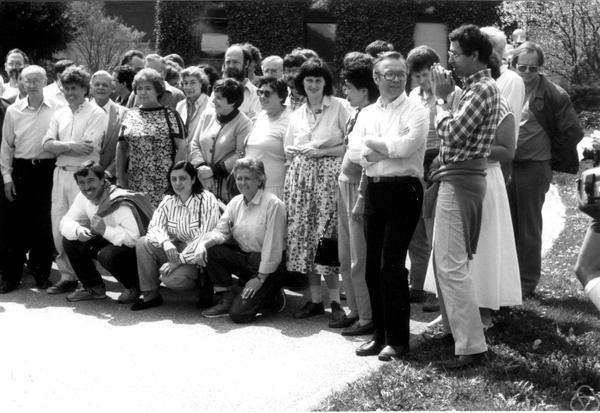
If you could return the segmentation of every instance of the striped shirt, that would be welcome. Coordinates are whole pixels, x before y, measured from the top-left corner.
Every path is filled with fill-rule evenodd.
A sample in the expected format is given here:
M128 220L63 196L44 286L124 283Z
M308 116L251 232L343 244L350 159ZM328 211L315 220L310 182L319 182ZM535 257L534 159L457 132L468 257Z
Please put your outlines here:
M202 237L216 226L220 217L220 212L217 201L214 195L206 190L199 194L193 194L184 204L178 195L166 195L163 199L154 213L148 228L147 238L154 246L162 248L165 241L172 241L180 249L179 259L182 264L195 263L195 250Z
M442 141L440 151L440 159L443 164L460 162L467 160L487 157L490 152L490 146L495 136L496 128L499 122L500 110L500 92L488 68L473 74L465 79L465 88L460 98L457 110L452 112L446 111L439 111L436 118L436 127L438 135Z

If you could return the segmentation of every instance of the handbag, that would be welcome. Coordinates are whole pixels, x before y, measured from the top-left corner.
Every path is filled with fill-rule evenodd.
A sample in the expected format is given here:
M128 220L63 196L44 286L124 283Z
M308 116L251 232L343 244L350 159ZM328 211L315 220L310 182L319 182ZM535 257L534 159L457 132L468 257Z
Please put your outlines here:
M338 241L337 237L326 237L327 232L335 211L333 209L330 214L322 235L320 237L318 243L314 262L317 264L336 267L340 265L338 251Z

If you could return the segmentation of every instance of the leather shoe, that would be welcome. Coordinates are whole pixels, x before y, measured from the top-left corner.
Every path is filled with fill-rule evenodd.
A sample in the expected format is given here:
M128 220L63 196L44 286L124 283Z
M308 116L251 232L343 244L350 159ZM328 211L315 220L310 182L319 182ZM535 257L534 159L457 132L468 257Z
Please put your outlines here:
M330 319L328 325L331 328L343 328L348 326L352 324L352 322L349 322L347 316L345 312L341 307L339 303L333 300L330 305L331 307L331 312Z
M342 336L359 336L373 334L375 329L373 324L374 323L370 322L364 325L360 326L357 320L354 324L342 330Z
M293 314L294 319L300 319L312 317L312 316L324 314L324 308L323 303L315 303L308 301L300 310Z
M358 348L357 348L355 352L357 356L371 356L378 355L384 347L383 343L374 339L373 339L363 344Z
M451 360L447 360L436 363L437 366L442 367L448 370L454 370L466 368L475 366L483 364L487 359L487 351L485 352L468 355L461 355Z
M2 281L0 284L0 294L4 294L8 293L17 289L20 283L16 283L7 281Z
M407 347L399 345L387 345L378 353L378 359L381 361L389 361L392 359L397 359L401 358L406 355L409 351Z
M149 309L155 307L157 307L163 304L163 300L161 295L158 295L158 296L148 301L144 301L142 298L138 298L133 304L131 307L131 311L137 311Z
M36 278L35 280L36 286L38 289L45 290L52 286L52 284L49 279L45 278Z

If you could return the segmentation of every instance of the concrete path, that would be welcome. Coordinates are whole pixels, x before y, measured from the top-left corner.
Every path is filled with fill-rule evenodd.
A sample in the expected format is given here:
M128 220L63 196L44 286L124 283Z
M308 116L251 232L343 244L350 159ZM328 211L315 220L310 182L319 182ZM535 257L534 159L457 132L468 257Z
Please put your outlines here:
M344 338L337 331L327 328L327 316L298 321L292 319L291 313L302 304L302 297L290 291L287 311L246 326L236 326L226 318L204 319L194 307L194 295L164 291L165 305L137 314L115 301L120 289L116 283L107 281L112 299L93 302L69 303L61 296L50 296L33 288L32 280L27 277L21 290L0 297L0 412L12 413L23 412L158 412L241 411L291 411L308 410L333 391L381 366L375 358L357 358L353 351L366 338ZM564 210L555 188L549 192L544 210L544 247L546 251L562 229ZM436 314L423 314L413 305L412 331L417 335Z

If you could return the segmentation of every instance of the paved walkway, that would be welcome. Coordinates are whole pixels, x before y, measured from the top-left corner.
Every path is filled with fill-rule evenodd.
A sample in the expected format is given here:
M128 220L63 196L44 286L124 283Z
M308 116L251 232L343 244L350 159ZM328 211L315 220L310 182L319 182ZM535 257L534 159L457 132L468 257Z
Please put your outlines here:
M203 319L194 307L194 296L190 294L178 295L169 291L164 292L165 303L162 307L138 313L112 300L68 304L62 296L50 296L33 288L31 279L26 277L25 286L13 293L0 296L0 412L122 412L275 411L308 410L332 391L381 366L375 358L357 358L353 351L365 338L343 338L337 331L326 328L327 316L298 321L291 318L291 312L302 304L299 294L290 293L286 312L246 326L233 325L227 318ZM544 213L545 222L544 243L546 248L561 231L563 210L551 190ZM413 305L412 332L417 333L436 315L424 315ZM109 282L110 296L115 300L119 290L118 284Z

